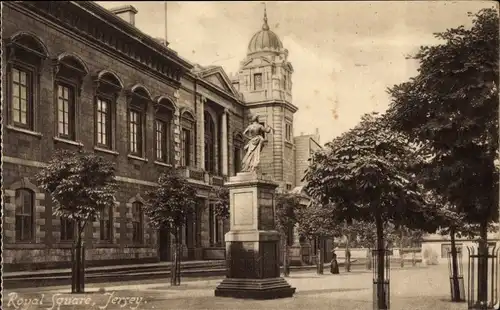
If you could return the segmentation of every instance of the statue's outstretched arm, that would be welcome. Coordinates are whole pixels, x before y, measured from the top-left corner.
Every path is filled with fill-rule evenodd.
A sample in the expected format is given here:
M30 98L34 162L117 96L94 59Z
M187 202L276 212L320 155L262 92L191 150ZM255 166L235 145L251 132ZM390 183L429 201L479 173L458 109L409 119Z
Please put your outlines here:
M248 136L248 132L249 128L248 127L243 131L242 135L246 138L250 140L252 138Z

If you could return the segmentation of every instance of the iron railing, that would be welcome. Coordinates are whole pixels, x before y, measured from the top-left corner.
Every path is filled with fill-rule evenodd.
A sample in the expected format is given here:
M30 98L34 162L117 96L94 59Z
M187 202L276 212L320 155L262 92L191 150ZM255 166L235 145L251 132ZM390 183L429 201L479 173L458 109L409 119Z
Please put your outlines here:
M468 247L469 258L468 271L468 309L479 310L484 310L495 309L495 307L499 302L497 289L498 277L498 259L499 249L495 247L485 247L485 251L480 251L474 247Z
M452 252L448 250L448 258L449 276L451 295L451 300L455 302L463 302L466 300L465 296L465 292L463 272L462 253L461 251L457 251L457 264L455 272L454 269L452 257Z

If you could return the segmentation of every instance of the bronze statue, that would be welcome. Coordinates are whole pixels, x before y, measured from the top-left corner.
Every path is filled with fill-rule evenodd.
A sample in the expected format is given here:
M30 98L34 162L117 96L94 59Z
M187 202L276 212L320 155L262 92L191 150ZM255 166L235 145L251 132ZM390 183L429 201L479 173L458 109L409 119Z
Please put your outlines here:
M251 122L243 132L243 136L250 140L248 142L243 149L247 151L242 161L242 172L251 172L255 171L260 161L260 154L263 147L264 138L262 133L269 133L275 130L269 126L264 126L259 123L259 116L252 116Z

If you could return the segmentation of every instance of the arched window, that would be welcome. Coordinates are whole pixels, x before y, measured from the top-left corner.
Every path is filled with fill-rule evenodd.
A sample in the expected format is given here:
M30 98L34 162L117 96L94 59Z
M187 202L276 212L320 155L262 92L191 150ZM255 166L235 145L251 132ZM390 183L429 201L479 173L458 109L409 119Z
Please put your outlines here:
M181 115L181 141L180 150L181 148L180 165L183 167L189 167L194 165L194 155L195 143L194 136L195 124L195 120L192 114L188 111L184 111Z
M149 91L143 86L138 85L131 88L131 92L129 93L128 116L129 149L129 154L135 156L142 158L144 157L145 149L145 127L147 104L152 100Z
M143 204L140 202L135 202L133 203L132 204L132 215L133 233L132 238L133 236L133 242L136 243L143 243L144 235L144 221Z
M33 241L34 237L34 201L35 196L33 192L29 189L25 188L15 190L15 203L16 207L15 220L16 237L16 241L28 242Z
M97 76L95 80L95 143L98 148L102 148L110 150L116 150L115 135L116 113L116 102L118 95L123 88L123 84L116 74L106 70L102 70Z
M87 65L77 56L64 53L54 60L55 64L54 68L55 78L54 92L55 96L57 121L57 137L77 141L76 133L77 127L78 103L81 93L83 79L88 73Z
M216 163L215 156L215 148L216 144L215 135L215 124L213 119L210 113L205 111L204 114L204 132L205 136L204 138L205 144L205 148L204 152L205 156L205 170L212 173L215 173L215 167Z
M160 162L167 163L171 163L172 155L172 124L173 116L175 108L171 101L165 98L160 98L157 102L156 108L155 127L155 148L156 160Z
M31 33L23 32L19 32L8 39L6 45L7 51L6 55L7 61L7 96L9 104L8 113L8 117L9 125L33 131L37 131L37 118L39 98L41 65L43 61L48 55L47 49L40 39Z

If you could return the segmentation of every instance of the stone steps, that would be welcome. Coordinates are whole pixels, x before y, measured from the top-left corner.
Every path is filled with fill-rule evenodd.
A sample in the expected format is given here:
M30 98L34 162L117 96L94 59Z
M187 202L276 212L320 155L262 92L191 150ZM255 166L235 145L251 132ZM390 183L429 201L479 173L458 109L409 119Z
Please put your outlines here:
M166 279L170 278L171 263L155 263L151 264L113 266L101 267L88 267L85 272L86 283L96 283L119 282L158 279ZM3 282L4 288L10 289L21 288L46 286L67 285L71 285L71 272L68 268L58 270L46 270L15 272L8 272L3 275ZM226 273L225 261L202 261L192 262L188 261L181 264L181 277L191 278L196 277L207 277L218 276L223 277ZM303 266L290 266L291 272L303 270L316 270L316 265L307 265ZM359 260L352 264L352 269L363 269L366 263ZM329 264L325 263L324 268L326 274L329 270ZM391 260L393 265L390 267L399 268L398 264ZM339 267L344 267L343 261L339 261Z

